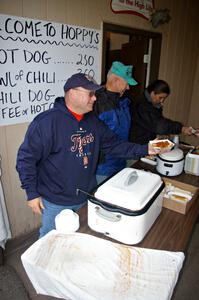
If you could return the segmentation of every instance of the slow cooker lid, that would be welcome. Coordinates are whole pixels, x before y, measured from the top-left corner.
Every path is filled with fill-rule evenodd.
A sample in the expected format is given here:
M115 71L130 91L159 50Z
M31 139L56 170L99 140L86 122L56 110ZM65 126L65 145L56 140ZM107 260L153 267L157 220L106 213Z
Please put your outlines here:
M110 204L113 204L127 209L136 211L137 210L141 210L151 199L157 191L162 185L162 181L159 175L148 172L142 170L138 170L133 168L125 168L119 172L99 187L95 193L95 197Z
M184 155L183 151L181 149L175 148L177 149L174 149L169 152L163 153L159 155L162 159L170 161L175 161L183 159Z

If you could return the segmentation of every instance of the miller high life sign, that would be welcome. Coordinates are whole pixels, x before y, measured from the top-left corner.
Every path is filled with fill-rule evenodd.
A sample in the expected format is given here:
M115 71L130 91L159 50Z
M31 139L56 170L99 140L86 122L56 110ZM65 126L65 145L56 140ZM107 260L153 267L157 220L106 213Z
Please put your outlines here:
M110 4L111 6L112 11L115 13L131 13L142 17L146 19L150 19L150 16L154 9L154 5L153 0L111 0Z

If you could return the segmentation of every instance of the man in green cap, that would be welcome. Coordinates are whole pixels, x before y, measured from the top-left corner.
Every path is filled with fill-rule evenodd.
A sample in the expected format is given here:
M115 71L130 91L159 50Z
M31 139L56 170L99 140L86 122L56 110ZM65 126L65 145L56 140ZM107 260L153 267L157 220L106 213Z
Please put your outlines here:
M130 106L130 99L124 96L124 92L129 89L129 85L133 86L137 84L137 83L132 76L133 65L124 65L122 62L114 61L107 75L107 80L105 86L96 92L96 97L97 99L94 105L94 111L97 116L101 120L115 133L121 138L126 141L128 140L130 127L131 123ZM101 153L99 162L98 167L96 173L96 177L98 184L105 180L107 177L111 176L116 173L122 169L126 166L126 162L125 158L115 158L110 155L104 155L104 153Z

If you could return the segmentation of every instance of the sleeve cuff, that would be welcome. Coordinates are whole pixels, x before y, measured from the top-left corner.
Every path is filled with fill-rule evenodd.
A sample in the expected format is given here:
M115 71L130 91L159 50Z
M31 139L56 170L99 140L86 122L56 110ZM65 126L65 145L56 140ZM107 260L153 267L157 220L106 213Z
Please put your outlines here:
M39 197L41 196L36 192L30 191L26 191L27 196L27 200L29 201Z

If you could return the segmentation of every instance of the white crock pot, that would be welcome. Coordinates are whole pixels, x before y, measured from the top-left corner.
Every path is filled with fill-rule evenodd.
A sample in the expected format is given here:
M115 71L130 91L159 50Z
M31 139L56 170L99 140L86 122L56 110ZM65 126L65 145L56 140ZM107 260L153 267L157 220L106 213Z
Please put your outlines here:
M161 174L167 176L176 176L182 173L184 165L184 154L182 150L177 148L169 152L161 154L157 156L157 161L156 170Z
M185 158L185 162L184 169L185 173L189 173L194 175L199 176L199 150L197 149L191 149L187 154Z

